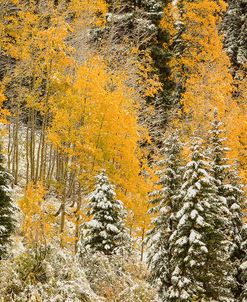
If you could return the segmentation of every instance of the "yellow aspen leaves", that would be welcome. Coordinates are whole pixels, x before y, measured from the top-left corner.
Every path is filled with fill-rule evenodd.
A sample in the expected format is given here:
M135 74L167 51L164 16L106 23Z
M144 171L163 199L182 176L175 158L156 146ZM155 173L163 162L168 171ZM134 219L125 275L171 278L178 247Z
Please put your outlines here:
M23 198L19 200L19 206L24 216L22 224L22 231L25 238L28 244L32 246L41 244L45 244L51 240L54 234L54 230L53 226L54 220L53 212L54 214L54 209L52 205L45 205L45 196L46 192L44 187L42 183L37 183L35 186L32 182L27 186L25 194Z
M69 169L76 172L82 185L85 190L91 190L94 183L94 177L102 168L106 169L107 173L112 181L117 185L118 196L134 211L138 212L139 207L146 201L143 195L147 194L147 190L145 182L141 175L140 161L142 158L142 153L137 143L142 139L145 132L138 124L137 115L138 106L132 98L132 90L125 85L125 76L111 71L100 57L96 56L89 59L82 65L78 69L74 81L71 82L67 90L55 99L52 106L53 119L49 131L49 139L54 146L58 151L72 159ZM142 198L138 198L139 194L142 194Z
M230 60L223 48L223 38L219 33L219 29L221 18L227 7L224 1L215 2L211 0L201 0L192 2L177 1L169 4L165 10L165 15L161 23L161 26L170 30L171 34L171 39L168 45L164 45L164 47L175 47L176 53L171 60L170 64L172 80L181 87L180 102L182 106L180 117L181 122L180 126L184 129L185 135L190 135L191 131L198 129L203 136L206 133L215 108L217 107L220 117L226 126L226 133L231 150L228 155L232 160L236 159L240 161L240 167L244 165L246 153L245 130L246 111L243 99L244 81L237 87L239 98L233 97L234 89L232 76L230 72L231 66Z
M108 8L106 2L102 0L82 0L80 1L76 0L72 0L69 5L69 9L74 13L77 19L78 19L81 26L85 25L85 23L97 26L103 26L105 23L105 17L108 10Z
M152 58L149 50L143 50L145 51L138 50L134 50L135 52L138 56L140 60L136 62L138 79L137 84L141 86L142 88L142 93L144 97L155 97L163 88L158 76L154 71L153 64L153 60Z
M5 109L4 107L4 103L6 99L6 98L4 94L3 90L0 85L0 123L7 123L7 115L8 117L10 113L9 110Z

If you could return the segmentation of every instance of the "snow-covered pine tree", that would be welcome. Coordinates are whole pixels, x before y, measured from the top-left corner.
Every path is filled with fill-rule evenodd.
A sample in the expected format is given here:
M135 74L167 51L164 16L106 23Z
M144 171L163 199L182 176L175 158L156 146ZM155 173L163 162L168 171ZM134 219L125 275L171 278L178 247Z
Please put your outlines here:
M242 280L244 276L243 276L247 271L241 269L241 266L247 257L247 246L245 242L247 239L246 235L247 235L244 224L244 213L243 211L246 206L246 198L240 178L237 171L237 166L235 169L231 169L229 172L227 180L228 180L228 184L225 185L226 197L229 209L231 213L231 217L230 238L231 238L230 245L230 258L234 265L236 284L234 291L235 297L239 302L239 298L243 290L246 281ZM246 297L247 300L247 294Z
M226 50L230 57L232 61L234 68L237 69L243 68L246 63L247 57L247 21L246 17L247 9L245 0L227 0L228 8L223 20L222 26L222 30L224 35L224 42Z
M8 188L8 182L9 176L6 172L2 164L3 160L3 158L1 154L0 157L0 259L4 257L5 256L7 252L7 248L10 243L11 242L10 237L14 229L13 208L11 199L7 192Z
M165 145L163 151L164 155L164 159L157 163L160 169L157 173L159 180L157 183L161 189L153 191L150 195L152 199L150 203L153 207L148 211L156 216L152 222L152 228L148 233L148 262L151 274L151 281L160 285L159 291L162 298L171 284L170 275L171 272L170 267L170 259L171 257L169 249L169 237L174 230L176 224L175 217L179 207L179 195L181 184L182 165L181 162L181 152L182 146L177 131L165 140Z
M244 210L246 207L246 197L244 191L244 186L241 181L236 168L230 171L228 176L229 184L225 185L228 194L226 196L230 211L231 211L232 229L233 235L232 233L232 238L234 239L233 243L232 252L233 257L240 258L238 254L240 250L240 246L242 241L241 238L241 234L243 226Z
M209 131L209 145L208 152L211 160L211 164L213 176L216 179L218 192L219 195L224 197L225 193L225 182L230 166L227 162L229 158L226 158L226 152L230 149L225 146L226 137L225 139L224 135L223 124L218 117L218 112L216 108L214 111L214 116L213 120L211 124L211 128Z
M171 280L172 284L168 291L168 297L165 301L174 302L181 301L234 301L231 289L231 264L224 245L225 240L225 236L222 230L225 223L224 214L225 209L217 193L216 181L212 175L212 171L203 151L201 138L194 137L192 141L191 152L191 161L186 165L183 180L184 182L181 189L181 195L183 204L177 215L179 221L176 229L170 238L170 251L172 255L172 259L171 263L173 271Z
M228 221L225 225L225 233L228 234L228 239L225 245L229 247L229 252L230 258L234 265L233 264L234 271L232 272L236 282L234 286L234 292L237 299L241 291L241 284L238 284L239 264L244 255L241 246L241 234L243 225L242 224L242 216L241 205L244 200L244 193L241 188L242 187L236 169L231 169L231 166L227 163L228 159L226 156L226 152L230 149L225 146L226 139L224 136L223 123L219 121L217 109L214 110L214 118L211 124L211 128L209 132L209 146L208 150L211 161L211 165L213 176L216 180L216 184L218 195L223 205L227 205L227 211L223 214Z
M239 268L239 274L240 292L240 296L239 296L237 301L244 302L246 302L247 300L247 251L247 223L244 223L243 226L241 236L242 234L242 238L241 248L244 253L245 253Z
M104 170L100 174L96 176L96 189L89 196L89 209L87 215L92 219L81 227L84 231L82 237L82 245L94 252L101 252L107 255L111 255L117 253L122 250L128 241L128 237L124 222L125 210L122 202L116 199L115 187L110 182Z

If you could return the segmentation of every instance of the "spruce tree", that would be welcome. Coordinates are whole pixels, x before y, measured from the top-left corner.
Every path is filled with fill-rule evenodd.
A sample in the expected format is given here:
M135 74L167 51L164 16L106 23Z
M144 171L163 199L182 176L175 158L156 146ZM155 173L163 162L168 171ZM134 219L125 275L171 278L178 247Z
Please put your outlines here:
M192 141L191 153L191 161L186 165L181 190L182 206L177 215L178 224L170 239L170 251L172 255L171 265L173 270L171 279L172 283L168 291L168 297L166 301L172 302L183 301L234 301L231 289L232 278L230 272L232 267L225 247L225 236L223 231L225 223L224 212L226 211L226 207L222 202L217 192L216 180L212 175L211 168L203 151L201 139L195 137Z
M214 116L209 133L209 145L208 152L211 160L211 164L213 176L216 180L217 187L219 196L220 194L223 198L226 193L225 181L227 176L229 172L228 158L226 156L226 152L230 149L225 146L226 137L225 139L224 135L223 124L218 117L218 112L215 108Z
M240 295L236 301L245 302L247 301L247 251L247 224L245 223L244 222L241 234L242 235L242 239L241 248L245 253L239 267L239 273L238 278L239 276L239 282L240 286L239 287L240 291Z
M213 119L211 123L211 128L209 131L209 136L207 152L209 156L210 160L210 164L212 172L213 178L214 176L217 193L220 199L221 203L225 205L225 213L223 213L223 217L227 220L224 226L224 231L228 234L232 233L231 222L231 213L229 209L229 206L227 202L228 191L231 187L226 185L227 183L226 181L230 171L230 166L228 163L228 158L226 157L226 153L229 149L225 144L226 139L224 136L223 124L218 117L218 112L215 108ZM228 235L229 241L225 243L230 247L231 243L231 239Z
M214 118L211 124L211 129L209 132L209 155L211 159L211 166L213 175L216 180L217 193L220 198L221 202L227 206L227 210L223 214L227 222L224 227L224 231L228 236L226 244L229 249L229 257L233 264L233 270L232 274L235 278L235 282L233 290L236 298L238 298L241 291L241 283L239 279L239 266L244 256L244 252L241 247L243 222L242 221L242 210L244 199L244 194L241 183L236 170L228 164L228 159L226 156L226 152L230 149L225 146L226 139L224 136L223 123L219 121L217 109L214 112Z
M2 165L3 159L2 155L0 155L0 259L2 259L7 253L7 248L8 246L11 242L10 237L14 229L13 208L11 199L8 193L8 184L9 176Z
M244 222L244 208L246 208L246 199L242 184L236 168L230 171L228 175L228 184L225 185L227 194L226 195L227 200L229 209L231 213L230 223L230 258L233 263L234 271L234 275L236 282L234 290L235 297L238 301L243 290L245 282L243 276L245 274L244 269L242 272L241 266L247 257L247 247L245 241L247 240Z
M241 258L242 231L244 226L243 222L244 216L244 208L246 208L246 197L244 191L244 185L242 184L236 166L235 168L230 170L227 179L229 183L225 185L226 190L227 194L226 196L228 204L231 214L231 227L232 225L231 231L232 233L231 238L233 239L232 244L231 250L231 254L233 258Z
M159 180L156 184L160 186L160 189L155 191L150 194L153 199L150 202L152 206L149 212L156 215L152 222L152 228L148 235L148 246L149 250L148 255L148 261L151 274L151 280L155 283L159 283L160 285L159 291L161 297L164 297L171 283L170 276L171 271L170 266L170 259L171 257L169 249L169 239L172 232L174 231L176 223L175 217L179 206L179 191L181 184L181 175L182 171L181 160L181 150L182 146L177 133L174 133L166 140L164 150L163 148L164 155L164 159L158 163L160 169L157 173Z
M89 209L87 215L91 218L89 222L85 223L82 227L85 231L82 237L83 242L82 243L85 247L95 252L101 252L107 255L117 254L119 251L123 249L128 240L128 236L126 230L125 231L124 218L125 214L124 207L121 201L116 200L116 194L114 190L114 185L111 184L104 170L98 175L96 177L96 188L89 196Z
M246 23L246 15L247 11L246 4L245 0L227 0L228 7L222 23L222 31L224 35L224 42L226 50L232 61L233 66L235 70L241 69L245 66L247 58L247 46Z

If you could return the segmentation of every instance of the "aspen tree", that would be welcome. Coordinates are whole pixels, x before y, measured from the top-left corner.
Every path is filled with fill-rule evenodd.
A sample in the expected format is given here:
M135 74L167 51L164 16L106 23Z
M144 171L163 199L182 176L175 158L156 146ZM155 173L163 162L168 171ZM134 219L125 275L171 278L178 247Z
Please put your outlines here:
M54 210L53 206L49 204L45 205L45 199L44 199L46 192L44 187L42 183L29 183L26 189L24 197L19 200L19 205L22 212L24 216L22 224L22 231L28 245L35 247L41 245L46 245L49 241L53 239L55 232L53 224L55 221L53 214Z

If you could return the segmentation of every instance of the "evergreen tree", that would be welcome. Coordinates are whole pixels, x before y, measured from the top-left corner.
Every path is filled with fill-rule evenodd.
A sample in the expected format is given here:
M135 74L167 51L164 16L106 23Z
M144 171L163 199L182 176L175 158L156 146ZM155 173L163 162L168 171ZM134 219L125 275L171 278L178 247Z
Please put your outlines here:
M123 249L128 239L128 236L124 224L124 208L122 202L116 199L116 194L114 190L114 187L110 182L104 171L102 171L96 178L96 190L90 194L89 199L90 201L89 206L89 210L87 214L92 219L83 225L82 229L85 229L85 234L83 234L82 243L86 248L90 248L92 251L104 253L106 255L111 255L116 253Z
M226 222L224 216L226 206L222 202L218 195L217 190L216 181L212 174L211 168L203 151L201 139L195 137L192 141L191 152L192 150L191 160L186 166L181 191L181 195L183 204L177 215L179 221L176 229L173 233L170 239L170 251L172 255L172 284L168 291L168 297L166 301L172 302L183 301L194 301L194 299L199 299L199 301L234 301L231 289L232 278L230 273L231 269L231 264L225 246L225 236L223 230Z
M247 248L247 224L245 223L244 223L241 234L242 236L242 241L241 245L242 251L245 251L245 253L239 268L239 275L240 291L240 295L237 301L244 302L246 302L247 300L247 252L246 254Z
M240 68L246 64L247 56L247 22L246 15L247 11L246 2L243 0L227 0L228 8L223 20L222 29L224 36L224 42L226 50L230 57L236 70Z
M181 184L181 175L182 171L181 160L181 151L182 145L179 140L178 134L174 133L166 140L164 150L163 148L164 155L164 159L157 164L161 168L157 173L159 180L156 184L160 186L160 189L155 191L150 194L153 199L149 202L153 205L149 212L156 215L152 222L152 229L148 234L148 244L149 250L148 257L148 261L151 273L151 278L154 283L160 283L159 291L161 296L164 296L171 283L170 259L171 257L169 249L169 239L171 234L175 228L176 222L175 218L179 203L179 191Z
M246 200L245 194L243 190L243 186L237 172L237 168L229 172L228 177L228 181L229 183L225 185L227 194L226 195L228 205L231 215L230 224L230 258L234 265L234 275L236 282L234 293L238 301L243 289L245 281L242 279L244 271L241 270L241 265L245 260L247 255L246 250L247 247L245 241L247 240L243 217L244 215L244 207L246 207Z
M5 256L7 252L7 248L11 241L10 239L11 233L12 233L14 229L13 208L10 197L8 194L8 182L9 176L6 172L2 165L3 159L2 155L0 155L0 259L4 257Z
M217 187L219 195L223 197L226 193L225 181L228 174L230 166L227 164L228 158L226 158L226 152L230 149L225 146L226 139L224 136L223 123L219 121L217 108L214 112L214 118L211 124L211 128L209 132L209 146L208 150L211 160L211 164L213 176L216 180Z
M234 292L237 299L241 291L241 281L239 284L239 266L244 256L244 252L241 247L243 222L242 221L242 208L244 200L244 193L236 169L231 169L230 165L227 164L228 160L225 153L229 150L225 145L225 139L223 135L223 123L219 121L217 110L214 111L214 119L211 125L211 129L209 132L209 154L211 158L211 166L213 175L216 180L217 193L223 204L227 205L227 209L224 214L225 219L229 222L225 224L225 233L228 234L228 239L225 245L229 247L229 253L230 259L234 265L233 276L235 277Z
M230 183L225 185L227 189L228 195L227 194L227 199L230 211L231 211L232 229L232 236L230 236L234 239L232 249L232 253L233 257L236 257L238 258L242 255L238 255L241 249L241 244L242 242L241 235L243 227L243 218L244 214L243 213L244 209L246 206L246 200L245 194L243 190L243 186L241 182L240 178L236 169L235 170L231 170L228 176Z

